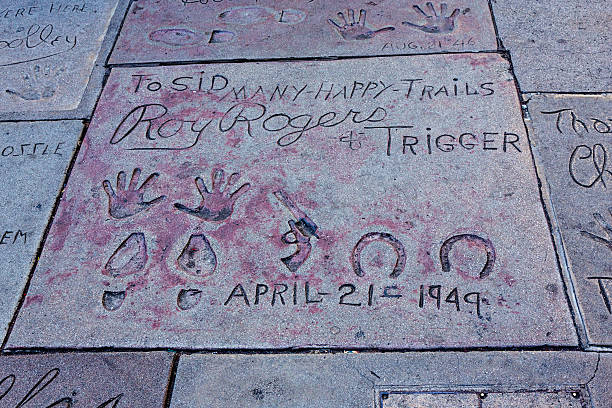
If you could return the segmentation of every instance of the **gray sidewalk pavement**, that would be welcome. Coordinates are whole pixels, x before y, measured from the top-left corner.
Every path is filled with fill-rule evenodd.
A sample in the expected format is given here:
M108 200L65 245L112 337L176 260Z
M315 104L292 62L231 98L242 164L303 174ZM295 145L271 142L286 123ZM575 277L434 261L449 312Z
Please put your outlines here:
M612 407L612 62L612 4L606 1L462 0L439 2L392 0L330 2L319 0L96 0L0 0L0 165L2 182L0 252L0 408L55 407L551 407Z

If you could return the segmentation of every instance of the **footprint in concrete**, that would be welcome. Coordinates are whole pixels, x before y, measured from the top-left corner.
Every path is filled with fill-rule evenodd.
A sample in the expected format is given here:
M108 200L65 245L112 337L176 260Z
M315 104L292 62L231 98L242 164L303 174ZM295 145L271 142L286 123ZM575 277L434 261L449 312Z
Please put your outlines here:
M284 9L278 12L278 22L285 24L296 24L301 22L306 18L306 13L300 10L292 9Z
M235 36L235 33L225 30L213 30L211 33L209 41L212 44L225 43L229 42L233 40Z
M186 245L177 260L178 267L187 274L199 277L205 277L213 274L217 265L217 260L216 255L208 240L204 234L194 234L196 235L191 235Z
M216 255L210 243L204 234L195 234L190 236L188 241L177 260L177 264L180 270L190 275L198 277L206 277L212 275L216 269L217 263ZM200 302L202 291L197 289L181 289L177 297L177 305L180 310L188 310L194 307Z
M108 260L102 273L113 278L118 279L140 272L144 269L148 259L146 241L143 233L132 233L128 238L124 240L114 252ZM113 311L119 309L125 300L127 293L127 289L116 291L104 291L102 298L102 304L105 309L109 311Z
M60 80L66 70L64 66L56 67L49 65L43 65L35 64L30 71L25 73L23 77L24 86L19 89L6 89L6 93L16 96L22 100L33 101L51 98L55 94Z
M200 302L201 298L202 291L195 289L181 289L177 297L177 306L182 310L188 310L196 306Z
M226 43L231 41L235 38L235 33L231 31L214 29L210 32L202 33L190 29L182 28L165 28L153 31L149 34L149 38L151 41L173 47L183 47L196 45L202 43L208 38L208 43L213 44Z
M143 269L148 259L146 243L145 237L143 233L132 233L128 238L123 241L107 261L104 269L103 274L111 276L115 278L122 277L139 272Z
M182 28L164 28L153 31L149 35L149 39L154 42L162 43L168 45L177 47L194 45L202 42L205 38L204 34L198 32L190 29Z
M275 10L267 7L257 6L245 6L241 7L237 7L229 9L219 14L218 18L222 21L229 24L246 25L254 24L262 22L274 16Z
M109 311L113 311L119 309L123 303L125 299L126 295L126 290L122 291L105 291L103 294L102 303L104 308Z

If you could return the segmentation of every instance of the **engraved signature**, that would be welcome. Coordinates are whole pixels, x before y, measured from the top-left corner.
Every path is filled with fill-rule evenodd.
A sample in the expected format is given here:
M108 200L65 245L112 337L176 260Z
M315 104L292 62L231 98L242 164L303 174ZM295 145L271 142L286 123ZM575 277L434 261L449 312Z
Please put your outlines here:
M598 143L591 147L583 144L577 146L573 151L569 160L569 172L573 181L580 186L587 188L591 188L599 182L605 188L607 188L605 178L612 176L612 172L608 168L608 152L605 146ZM592 169L588 172L592 175L588 180L580 175L585 172L578 172L578 166L584 164L591 165L588 161L590 158L592 163Z
M43 26L37 24L33 24L27 29L21 28L16 31L22 34L14 38L0 39L0 55L7 55L7 51L17 50L20 55L22 53L18 51L24 49L29 50L39 48L50 49L51 53L39 57L22 60L13 61L0 64L0 67L5 66L10 66L49 58L69 51L75 48L77 44L77 35L58 35L54 33L55 27L51 24L47 24Z
M40 378L32 388L31 388L14 408L31 407L35 405L29 403L43 391L52 384L60 374L60 368L53 368ZM0 401L8 395L17 381L17 375L11 374L0 380ZM74 400L69 397L63 397L46 406L46 408L70 408L74 406ZM115 408L119 407L119 403L124 394L119 394L99 404L96 408ZM35 406L41 406L39 403Z

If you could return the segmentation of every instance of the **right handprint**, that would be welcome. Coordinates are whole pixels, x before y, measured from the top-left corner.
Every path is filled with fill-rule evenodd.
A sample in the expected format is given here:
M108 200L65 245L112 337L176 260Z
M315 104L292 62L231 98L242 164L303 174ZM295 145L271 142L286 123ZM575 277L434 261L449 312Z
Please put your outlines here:
M441 34L448 33L454 30L455 26L455 19L460 12L460 9L455 8L450 15L447 15L447 11L448 7L446 3L440 3L440 13L437 12L432 2L427 2L426 6L429 12L428 14L420 7L417 5L413 5L414 10L424 19L424 24L421 25L406 21L402 22L403 25L407 25L428 33L439 33Z
M224 177L224 171L221 169L213 169L211 177L212 179L212 191L208 190L202 178L198 177L194 181L202 199L199 206L194 209L188 207L180 203L174 203L175 208L205 221L223 221L231 216L235 202L245 193L250 189L250 184L246 183L241 186L235 192L230 192L231 187L238 181L240 177L239 173L232 173L223 189Z

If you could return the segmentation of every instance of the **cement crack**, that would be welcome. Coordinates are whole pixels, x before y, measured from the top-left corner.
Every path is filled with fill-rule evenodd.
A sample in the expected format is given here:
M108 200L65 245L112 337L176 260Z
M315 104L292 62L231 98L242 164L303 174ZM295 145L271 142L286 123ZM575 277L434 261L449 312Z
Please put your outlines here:
M364 378L365 380L371 384L371 385L373 389L376 385L375 381L368 377L366 374L362 373L360 369L356 366L352 364L351 364L353 369L358 373L360 377ZM377 377L377 378L381 378L379 376L375 374L372 370L369 370L371 374Z
M595 369L592 375L589 380L584 384L587 386L588 386L590 382L592 382L596 376L597 373L599 369L601 357L601 354L598 353L597 356L598 356Z

